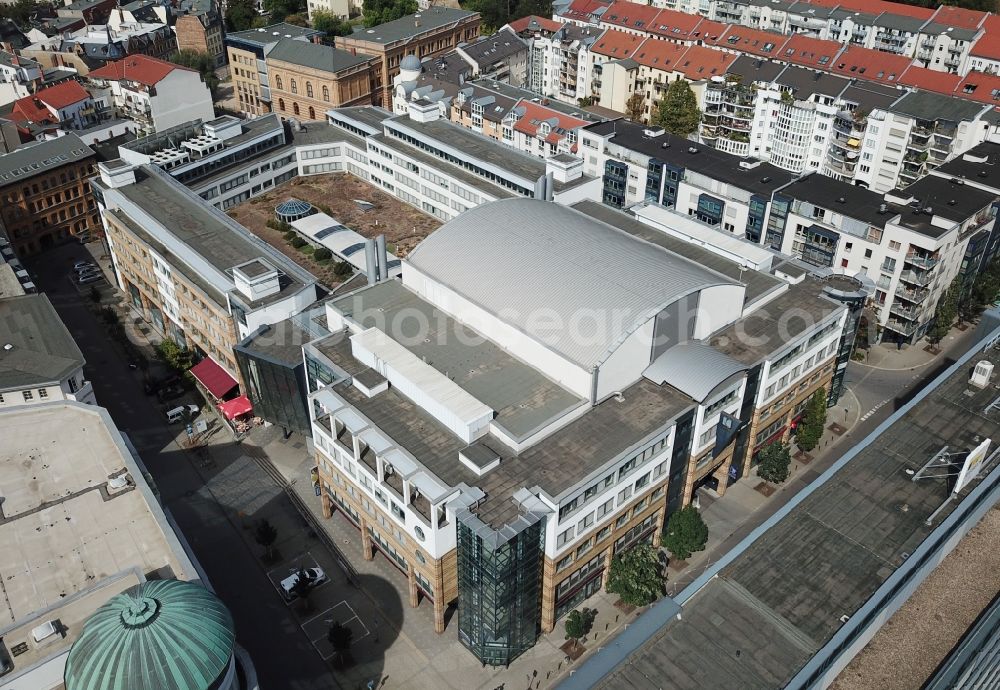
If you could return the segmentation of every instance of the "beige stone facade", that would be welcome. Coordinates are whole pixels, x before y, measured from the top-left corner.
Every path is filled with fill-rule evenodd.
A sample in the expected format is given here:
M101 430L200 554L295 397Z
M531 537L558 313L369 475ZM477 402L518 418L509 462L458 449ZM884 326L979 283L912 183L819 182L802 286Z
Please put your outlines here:
M373 102L392 110L392 87L394 77L399 74L400 61L407 55L415 55L422 60L451 52L461 43L474 41L480 35L480 16L476 13L445 25L421 30L419 20L415 20L413 35L404 39L388 43L365 39L366 34L363 32L344 37L338 35L335 47L359 54L371 55L377 58L372 80Z
M165 336L176 337L176 329L182 331L189 347L196 347L223 366L237 381L241 380L233 349L239 340L236 324L224 306L218 304L176 267L171 267L171 277L174 283L179 318L176 323L170 316L172 308L165 305L156 283L156 266L148 245L141 235L132 229L122 215L115 211L105 212L108 240L113 246L123 283L121 287L134 307L141 310L149 322Z
M338 107L372 104L372 71L375 65L374 60L346 68L337 72L331 72L268 58L267 65L270 83L273 111L287 117L309 120L326 120L326 110Z
M271 103L262 98L262 93L256 55L252 52L233 47L227 45L228 59L230 67L230 74L241 111L252 116L264 115L271 112Z

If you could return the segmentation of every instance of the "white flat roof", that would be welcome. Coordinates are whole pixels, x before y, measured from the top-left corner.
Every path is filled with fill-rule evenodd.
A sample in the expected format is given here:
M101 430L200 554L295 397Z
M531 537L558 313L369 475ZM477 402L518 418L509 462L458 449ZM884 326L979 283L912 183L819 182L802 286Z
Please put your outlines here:
M767 272L770 268L774 254L740 237L706 225L693 218L660 206L649 204L630 209L640 221L676 238L688 242L754 270Z
M358 270L364 272L368 269L364 246L366 238L325 213L319 212L292 222L292 227L315 243L323 246L342 259L347 261ZM387 259L391 266L389 272L390 276L398 275L401 271L397 257L391 253L387 253Z

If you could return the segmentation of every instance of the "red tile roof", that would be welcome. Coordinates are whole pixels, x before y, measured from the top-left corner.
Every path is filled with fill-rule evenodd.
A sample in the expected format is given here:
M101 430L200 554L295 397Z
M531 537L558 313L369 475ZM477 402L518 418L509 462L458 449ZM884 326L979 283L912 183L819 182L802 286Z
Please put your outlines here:
M607 29L600 37L591 48L592 52L617 59L629 58L645 39L645 37L631 34L616 29Z
M981 11L951 6L941 5L937 10L933 16L933 21L944 25L958 28L973 29L979 28L987 17L987 13Z
M696 27L701 23L702 19L700 15L695 15L664 8L655 19L655 26L650 27L650 32L670 40L689 40L695 37Z
M960 83L953 94L964 99L973 100L984 103L1000 106L1000 75L994 75L978 72L970 72Z
M530 15L519 19L508 24L516 33L520 33L530 30L541 30L555 33L563 24L554 20L534 15Z
M675 70L681 72L688 79L692 81L707 79L716 75L723 75L737 58L737 55L703 46L690 46L685 54L677 63Z
M675 43L649 37L633 54L632 59L642 65L655 70L661 70L669 72L674 70L678 60L683 56L688 49L687 45Z
M814 38L801 34L795 34L789 38L776 55L776 59L799 65L823 69L829 69L837 55L844 47L839 42Z
M91 98L90 94L77 81L68 81L42 90L32 95L19 99L15 102L11 113L14 120L19 122L48 123L56 124L60 120L48 109L58 110Z
M599 0L574 0L563 12L561 16L581 21L591 21L593 13L597 10L608 6L610 2Z
M140 54L136 54L108 64L96 70L90 72L90 77L112 80L124 80L136 82L149 86L153 86L175 70L182 70L193 71L175 64Z
M895 84L910 65L910 59L903 56L850 45L847 50L840 54L835 61L831 71L836 74L889 84Z
M553 128L545 140L550 143L556 143L566 136L566 132L588 125L587 121L565 114L529 100L523 99L514 107L519 110L524 108L524 113L514 125L514 129L530 136L537 136L539 127L542 121L550 121ZM558 129L564 130L563 132L555 131Z
M70 80L54 86L43 89L35 93L35 97L56 109L63 108L87 99L91 97L90 93L78 82Z
M620 0L610 5L601 17L601 23L646 32L654 31L654 26L657 16L661 13L660 9L648 5L634 3L627 0Z
M958 74L947 73L913 65L906 70L902 76L898 79L898 83L908 86L944 94L952 94L962 78Z
M702 19L693 32L693 37L708 41L716 39L724 33L730 25L707 19Z
M886 13L893 15L899 15L922 19L929 19L934 15L934 10L930 8L882 0L824 0L820 2L809 0L814 4L828 7L839 6L844 9L876 15Z
M996 15L991 15L985 20L984 27L986 33L977 40L970 53L973 56L981 57L994 60L1000 60L1000 16Z
M781 48L788 39L785 35L733 25L732 24L718 39L706 41L707 43L729 51L737 51L760 57L766 57L775 58Z

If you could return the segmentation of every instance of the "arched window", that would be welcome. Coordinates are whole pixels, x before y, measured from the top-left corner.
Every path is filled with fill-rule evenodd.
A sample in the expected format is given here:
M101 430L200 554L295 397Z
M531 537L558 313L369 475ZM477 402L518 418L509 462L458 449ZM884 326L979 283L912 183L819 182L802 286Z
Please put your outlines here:
M296 94L298 93L297 88L297 84L295 79L290 79L290 85L291 93Z
M329 89L325 84L322 88L322 95L323 99L326 103L330 101L330 96Z
M300 113L299 105L296 101L294 104L293 102L293 112L295 115L299 115Z
M285 111L285 104L283 98L279 98L278 105L279 110L283 112Z
M313 120L316 119L314 107L310 106L309 109L309 119Z
M312 83L307 81L306 84L306 93L307 97L312 98L314 95Z
M282 80L280 76L275 76L275 82L276 88L280 90L281 89L283 88L282 84Z

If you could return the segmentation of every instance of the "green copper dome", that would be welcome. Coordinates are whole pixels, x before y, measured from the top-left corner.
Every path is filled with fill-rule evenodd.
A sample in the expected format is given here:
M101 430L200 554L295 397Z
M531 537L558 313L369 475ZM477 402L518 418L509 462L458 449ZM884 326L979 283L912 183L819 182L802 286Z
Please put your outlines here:
M115 596L88 619L78 640L73 644L67 660L64 677L66 690L208 690L226 673L234 650L235 639L233 619L226 606L213 594L200 585L175 580L145 582Z

